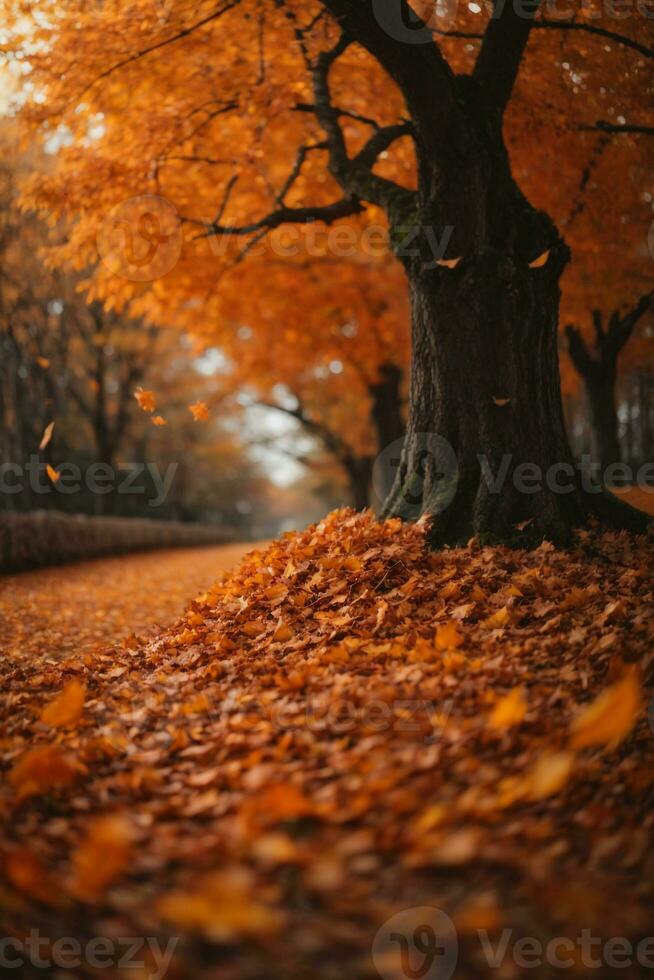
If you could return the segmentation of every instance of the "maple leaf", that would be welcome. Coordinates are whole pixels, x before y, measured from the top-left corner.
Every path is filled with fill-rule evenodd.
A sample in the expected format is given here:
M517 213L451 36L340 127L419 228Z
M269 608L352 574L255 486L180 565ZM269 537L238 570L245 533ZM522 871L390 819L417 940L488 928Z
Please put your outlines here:
M497 701L489 717L488 722L489 727L496 731L502 731L521 724L525 717L527 705L523 688L519 687L513 689Z
M202 400L188 406L191 414L195 422L200 421L206 421L209 417L209 413L208 406Z
M40 717L41 722L52 727L70 727L76 724L82 715L86 693L86 687L76 679L72 679L65 686L55 699L45 706L42 711Z
M143 411L150 413L154 412L156 405L156 399L154 393L149 390L144 390L141 386L134 391L134 396L140 407Z
M641 689L634 671L629 671L622 679L605 690L589 705L581 710L573 722L571 733L571 744L574 749L599 745L615 746L627 736L635 724L641 705Z

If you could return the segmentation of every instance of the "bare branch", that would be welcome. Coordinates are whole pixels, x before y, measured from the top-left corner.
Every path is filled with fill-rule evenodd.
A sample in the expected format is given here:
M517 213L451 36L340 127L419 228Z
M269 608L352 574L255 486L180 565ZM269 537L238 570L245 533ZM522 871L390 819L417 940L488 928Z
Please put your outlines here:
M654 135L654 126L643 125L615 124L600 120L591 125L580 125L577 131L597 131L614 134Z
M545 29L565 31L581 31L611 40L621 45L632 49L649 58L654 57L654 49L646 46L633 39L610 30L591 24L575 21L553 21L542 18L533 25L535 29Z

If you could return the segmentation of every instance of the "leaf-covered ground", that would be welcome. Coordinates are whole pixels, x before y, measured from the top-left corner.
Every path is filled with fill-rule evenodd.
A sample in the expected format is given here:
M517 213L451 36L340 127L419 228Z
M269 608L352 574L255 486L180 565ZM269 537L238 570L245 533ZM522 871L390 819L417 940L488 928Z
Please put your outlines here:
M5 875L0 896L7 933L21 937L31 926L52 937L179 936L169 978L405 978L401 942L385 941L383 924L397 911L430 906L451 916L459 951L455 977L553 976L566 970L515 966L517 939L572 942L572 975L616 976L600 952L599 966L589 966L580 939L585 929L602 942L623 936L633 944L654 934L654 733L647 718L652 679L654 618L651 539L583 533L571 552L546 544L532 553L474 546L432 554L423 548L423 529L344 511L251 555L195 601L174 625L147 639L33 659L10 655L4 664L2 834ZM507 928L511 938L497 966L489 966L487 942L494 948ZM402 921L409 942L424 913L417 910ZM617 975L637 978L650 973L637 963ZM450 974L433 970L414 975L445 980Z

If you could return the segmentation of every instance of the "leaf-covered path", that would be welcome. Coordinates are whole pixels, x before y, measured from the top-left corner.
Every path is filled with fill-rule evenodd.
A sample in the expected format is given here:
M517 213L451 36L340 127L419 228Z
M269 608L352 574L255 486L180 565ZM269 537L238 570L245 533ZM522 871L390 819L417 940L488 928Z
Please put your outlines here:
M235 564L254 545L237 543L215 547L165 550L105 558L0 577L0 654L3 658L28 657L31 664L42 658L57 660L70 655L83 654L99 646L110 645L130 634L140 634L154 626L167 624L180 614L191 597L210 585L221 572Z

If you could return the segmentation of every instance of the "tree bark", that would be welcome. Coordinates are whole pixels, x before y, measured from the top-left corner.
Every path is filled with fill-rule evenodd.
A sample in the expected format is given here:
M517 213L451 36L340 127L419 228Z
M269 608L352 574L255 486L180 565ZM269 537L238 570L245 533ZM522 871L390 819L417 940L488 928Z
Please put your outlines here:
M430 159L419 159L418 214L406 217L390 231L408 274L412 309L412 361L408 428L398 473L382 513L414 519L425 514L430 518L429 542L434 546L464 542L471 537L527 544L544 539L567 542L574 527L596 512L611 523L624 523L626 513L588 488L574 465L563 420L557 346L560 277L570 255L550 218L529 205L513 181L501 133L481 126L473 131L476 151L467 155L472 164L445 179L430 168ZM447 225L450 229L447 258L434 259L433 242L446 240ZM406 227L412 227L414 247L408 255L406 249ZM642 523L637 515L631 523L638 530Z

